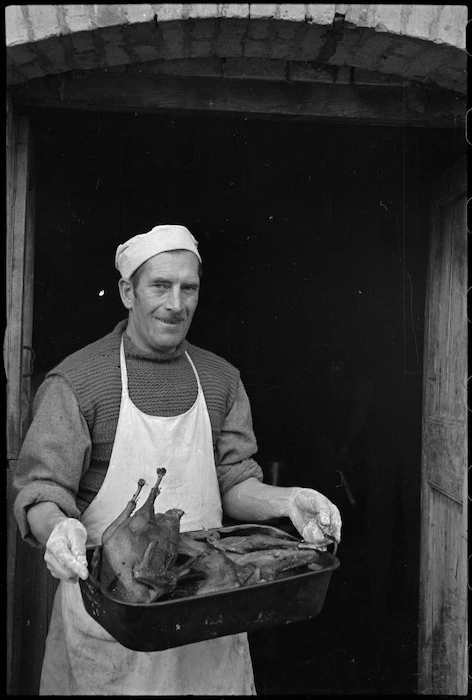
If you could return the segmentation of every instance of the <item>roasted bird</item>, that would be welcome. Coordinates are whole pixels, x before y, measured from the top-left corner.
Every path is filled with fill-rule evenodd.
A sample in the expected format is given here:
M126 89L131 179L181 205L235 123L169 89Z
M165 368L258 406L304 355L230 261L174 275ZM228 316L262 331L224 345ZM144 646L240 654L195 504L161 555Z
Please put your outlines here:
M224 529L224 534L217 529L180 534L180 520L184 511L172 508L165 513L154 513L154 505L166 469L157 469L157 480L143 506L133 514L139 494L144 484L142 478L138 482L138 489L121 514L103 533L101 551L97 547L92 564L92 572L100 581L101 585L115 597L126 602L147 604L166 599L208 594L273 580L291 570L306 568L322 568L318 563L320 554L315 550L299 549L299 541L272 527L243 525Z
M225 553L207 543L203 543L181 535L179 551L181 556L190 557L191 564L187 564L188 573L181 577L180 583L173 593L172 597L182 597L186 595L198 595L240 587L244 581L243 574Z
M180 517L184 514L182 510L172 509L163 514L154 512L154 502L160 491L159 485L166 472L166 469L158 469L156 482L143 506L133 515L139 494L145 482L141 478L138 483L138 489L121 514L108 527L103 533L100 572L100 583L116 597L127 602L140 603L149 603L161 597L176 586L179 576L187 573L186 567L179 569L173 568L178 555Z

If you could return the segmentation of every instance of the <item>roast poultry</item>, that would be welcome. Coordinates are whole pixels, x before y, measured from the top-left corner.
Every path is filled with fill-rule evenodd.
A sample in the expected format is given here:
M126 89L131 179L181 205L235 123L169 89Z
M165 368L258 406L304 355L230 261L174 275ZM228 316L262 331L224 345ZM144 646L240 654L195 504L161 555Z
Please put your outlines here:
M166 473L161 467L157 472L157 480L143 506L136 510L139 494L145 482L140 478L137 490L123 511L102 534L102 546L96 548L92 562L91 573L114 598L127 602L145 604L192 595L202 595L270 581L287 574L305 570L321 568L319 553L314 549L299 549L299 541L273 527L244 525L227 528L180 533L180 520L184 512L179 509L171 509L164 513L154 512L154 503L160 491L159 486Z
M141 478L138 482L138 489L121 514L103 531L100 571L100 580L103 586L118 599L135 603L149 603L161 597L176 586L179 576L179 569L174 566L178 555L179 523L184 511L177 509L172 509L163 514L154 512L154 503L159 491L159 485L167 470L158 468L156 482L143 506L133 514L139 494L145 482ZM182 574L187 573L187 568L183 567Z

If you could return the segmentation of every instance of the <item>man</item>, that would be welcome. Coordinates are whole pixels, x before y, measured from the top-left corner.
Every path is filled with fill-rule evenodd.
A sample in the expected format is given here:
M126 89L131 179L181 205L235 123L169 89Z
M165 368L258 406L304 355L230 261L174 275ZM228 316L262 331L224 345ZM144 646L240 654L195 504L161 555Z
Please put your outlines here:
M262 484L262 471L253 458L257 450L248 399L237 370L223 359L185 340L198 302L202 262L195 238L183 225L162 225L128 240L117 248L115 263L120 273L119 292L129 317L103 338L68 357L48 374L35 399L34 416L21 451L15 483L18 492L14 509L23 538L35 545L46 545L45 560L52 575L60 579L48 635L41 681L40 694L94 694L155 695L196 694L255 694L251 663L246 634L229 636L154 653L134 652L120 645L84 611L77 577L87 578L86 547L99 545L104 528L117 517L135 489L138 478L146 479L145 498L155 479L156 467L166 467L157 509L182 508L181 530L220 527L223 511L235 520L258 521L287 515L304 538L326 548L329 534L339 541L341 525L339 510L315 490Z

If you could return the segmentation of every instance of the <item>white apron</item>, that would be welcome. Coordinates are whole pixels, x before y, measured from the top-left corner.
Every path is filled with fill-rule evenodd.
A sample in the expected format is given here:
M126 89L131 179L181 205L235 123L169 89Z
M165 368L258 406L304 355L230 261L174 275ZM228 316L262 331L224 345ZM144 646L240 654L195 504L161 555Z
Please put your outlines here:
M121 646L85 611L78 583L61 582L56 593L47 640L39 695L255 695L252 665L246 633L223 637L157 652L137 652ZM165 467L167 472L160 485L161 492L156 498L155 511L162 512L175 507L186 511L181 520L181 531L221 526L222 509L214 460L210 419L196 368L187 354L198 384L198 396L193 406L180 416L160 417L143 414L129 398L126 365L122 339L120 351L122 391L119 419L110 462L105 479L98 493L81 518L88 532L87 547L100 544L103 531L122 511L136 490L139 477L146 480L137 507L143 504L156 480L156 467Z

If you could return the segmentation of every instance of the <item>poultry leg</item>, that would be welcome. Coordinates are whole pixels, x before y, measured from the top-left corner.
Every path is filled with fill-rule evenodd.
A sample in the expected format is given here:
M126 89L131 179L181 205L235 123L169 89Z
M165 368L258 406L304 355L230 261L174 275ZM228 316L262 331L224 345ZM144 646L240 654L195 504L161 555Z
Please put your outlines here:
M137 500L142 489L146 482L142 478L138 480L138 487L136 492L127 504L125 508L122 512L104 531L102 535L102 544L106 543L110 538L118 527L127 519L131 516L135 509L137 504Z

